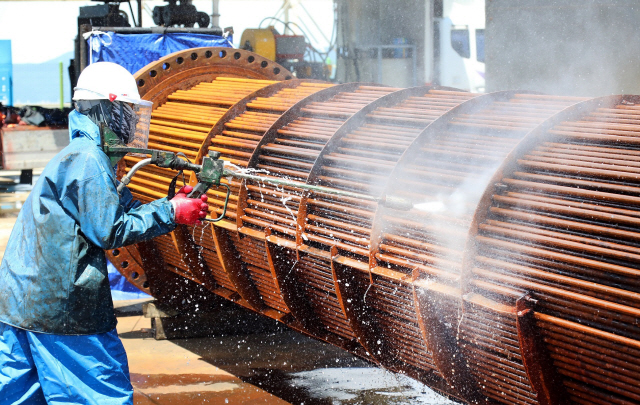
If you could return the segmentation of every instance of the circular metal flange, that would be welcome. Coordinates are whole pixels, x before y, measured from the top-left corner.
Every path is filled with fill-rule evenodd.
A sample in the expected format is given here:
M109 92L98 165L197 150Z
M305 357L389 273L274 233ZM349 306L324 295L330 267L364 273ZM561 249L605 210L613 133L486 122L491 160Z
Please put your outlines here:
M141 265L139 264L140 258L135 258L131 252L125 248L116 248L118 249L106 250L105 252L108 259L128 281L137 287L142 291L150 295L150 291L149 289L150 285L145 272Z
M293 75L284 67L255 53L243 50L223 47L202 47L175 52L149 64L134 74L141 97L158 105L163 103L169 95L178 90L186 90L202 82L214 80L218 76L243 78L247 79L282 80L292 79Z

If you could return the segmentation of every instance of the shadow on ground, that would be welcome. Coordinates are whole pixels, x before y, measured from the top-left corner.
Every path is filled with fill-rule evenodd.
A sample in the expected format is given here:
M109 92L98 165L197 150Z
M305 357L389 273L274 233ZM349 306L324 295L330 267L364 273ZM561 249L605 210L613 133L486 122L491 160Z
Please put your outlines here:
M230 309L223 310L218 320L221 327L211 337L171 340L176 344L198 355L203 360L238 377L243 381L256 386L292 404L299 405L342 405L457 404L436 393L424 385L407 377L386 371L366 361L338 348L296 332L270 319L233 305Z

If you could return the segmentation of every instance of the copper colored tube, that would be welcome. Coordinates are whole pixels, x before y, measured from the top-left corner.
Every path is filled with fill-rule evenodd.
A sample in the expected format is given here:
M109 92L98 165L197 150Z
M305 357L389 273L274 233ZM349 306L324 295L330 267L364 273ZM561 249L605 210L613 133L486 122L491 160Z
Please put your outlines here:
M574 293L563 289L549 286L538 283L535 283L519 279L515 277L495 273L479 268L473 268L474 273L481 275L488 278L498 279L503 282L530 290L542 292L555 295L575 302L579 302L601 308L636 317L640 315L640 310L626 305L622 305L599 299L581 294Z
M608 221L615 221L619 223L634 226L640 225L640 220L637 218L621 215L605 213L591 210L576 208L569 208L563 205L557 204L546 203L528 200L523 200L511 197L494 196L494 201L502 202L522 208L534 208L544 212L551 212L586 218L595 218ZM606 210L606 207L596 207L599 209Z
M551 347L550 349L552 356L560 360L570 363L578 363L587 364L591 370L598 369L604 370L611 375L617 375L620 380L625 382L632 383L639 377L639 373L627 369L609 364L593 358L590 354L586 356L577 354L570 350L555 347Z
M483 224L480 228L481 230L492 234L515 239L518 238L523 238L530 242L545 246L550 246L560 248L564 250L588 253L604 257L609 257L619 259L636 261L640 260L640 256L637 249L629 247L627 248L615 246L605 247L596 246L586 243L581 243L558 238L553 235L548 236L529 231L528 227L518 226L510 226L507 224L500 223L501 226L495 226L491 224ZM589 242L583 238L582 242ZM628 251L632 249L633 253Z
M507 212L509 211L491 210L500 214L509 214L508 218L523 218L531 221L535 225L543 223L562 225L567 229L575 230L575 234L570 234L546 230L542 228L531 226L520 225L510 222L505 222L493 220L488 220L486 224L537 234L583 243L609 249L613 251L635 253L639 253L639 248L625 244L609 242L594 238L583 236L588 234L578 232L581 224L569 221L546 221L544 216L522 215L520 217L516 211ZM632 232L613 232L614 235L623 237L630 236L635 239L638 236ZM587 229L595 234L599 228L591 226ZM486 229L483 225L482 229Z
M640 392L635 385L627 384L619 381L617 375L616 378L606 377L592 371L585 370L585 365L581 363L579 367L559 361L555 363L559 368L559 372L564 375L571 377L575 379L597 387L604 388L618 394L628 397L637 401L640 401Z
M547 272L524 266L506 262L484 257L478 257L479 262L490 265L495 268L503 268L507 269L511 272L519 273L524 275L533 276L541 279L574 286L606 295L618 296L627 300L631 300L640 302L640 294L633 292L617 288L609 287L598 283L585 281L576 278L568 277L553 273Z

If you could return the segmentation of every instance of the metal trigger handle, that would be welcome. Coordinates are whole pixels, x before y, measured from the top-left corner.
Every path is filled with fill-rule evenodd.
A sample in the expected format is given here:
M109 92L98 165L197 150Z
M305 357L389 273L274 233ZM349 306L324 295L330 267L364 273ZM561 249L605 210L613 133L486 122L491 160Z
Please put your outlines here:
M218 217L214 219L205 218L201 220L203 221L210 222L217 222L223 219L224 219L227 209L227 207L231 192L231 189L229 185L225 184L220 184L220 186L222 186L226 187L227 191L222 214Z

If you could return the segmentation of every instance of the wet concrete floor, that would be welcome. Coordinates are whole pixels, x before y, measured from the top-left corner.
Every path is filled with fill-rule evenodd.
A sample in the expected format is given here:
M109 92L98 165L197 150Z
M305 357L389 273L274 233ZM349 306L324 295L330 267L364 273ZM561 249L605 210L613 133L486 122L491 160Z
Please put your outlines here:
M297 333L270 320L238 307L224 313L225 319L234 315L240 324L256 327L257 332L252 332L246 328L234 328L227 334L223 327L211 337L156 341L145 331L150 325L150 320L138 315L119 317L118 329L129 357L132 382L136 391L136 404L172 405L177 404L245 404L345 405L455 404L412 379L383 370L338 348Z
M264 404L285 405L288 403L270 394L207 362L197 354L187 350L167 340L157 341L142 329L150 328L150 320L141 316L119 317L118 330L129 360L130 371L134 393L134 404L139 405L208 404Z

